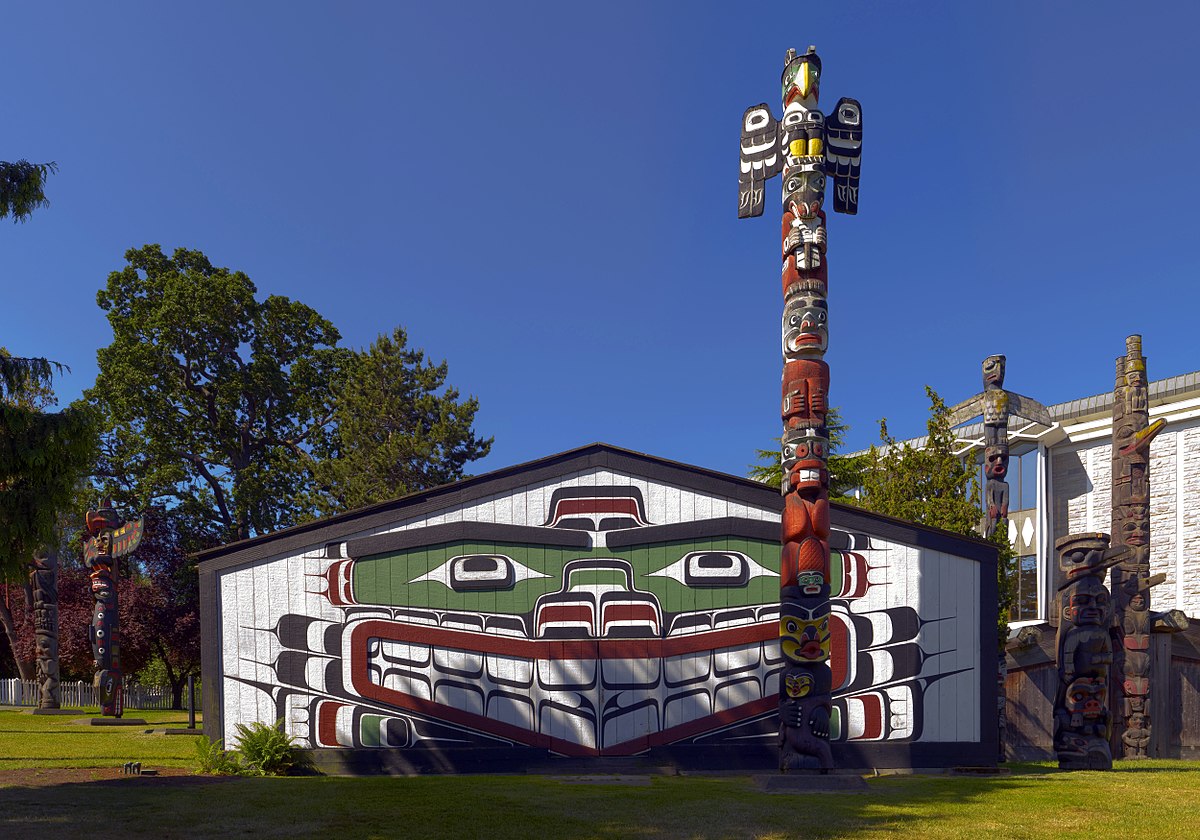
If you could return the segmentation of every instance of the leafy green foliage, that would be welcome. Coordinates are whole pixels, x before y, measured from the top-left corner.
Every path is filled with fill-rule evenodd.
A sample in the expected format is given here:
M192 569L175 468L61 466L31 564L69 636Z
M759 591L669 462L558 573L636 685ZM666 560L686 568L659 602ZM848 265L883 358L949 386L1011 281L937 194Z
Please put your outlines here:
M477 438L471 429L478 403L445 386L447 365L427 362L422 351L408 348L403 329L381 338L363 353L335 346L340 337L333 325L307 306L278 295L257 301L255 287L244 273L214 267L201 252L178 249L168 258L157 244L126 252L127 268L111 274L97 299L113 327L114 342L98 352L100 375L87 396L102 405L105 422L98 475L106 493L136 487L129 504L142 511L156 502L186 523L186 529L197 542L246 539L328 513L383 500L461 477L464 463L487 453L492 441Z
M842 418L837 407L831 407L827 414L826 420L830 443L830 454L828 461L830 476L830 498L840 501L851 501L851 494L862 485L862 472L866 463L866 457L862 455L844 456L835 453L844 443L846 434L850 427ZM783 471L780 456L780 447L773 449L760 449L755 452L760 463L750 465L749 477L777 488L782 485Z
M330 384L345 352L334 348L339 332L310 307L277 295L258 302L254 285L244 273L214 267L202 253L179 248L168 258L157 244L126 252L127 268L111 274L97 298L114 331L114 343L98 352L99 377L87 396L102 403L106 420L100 473L117 486L138 488L142 509L156 499L190 517L195 527L234 541L293 524L313 512L302 503L311 480L308 468L311 446L332 420Z
M25 221L35 209L47 206L49 203L44 193L44 188L47 177L57 171L57 163L33 164L26 160L13 162L0 161L0 220L12 214L14 222Z
M335 428L325 458L316 465L315 474L329 497L318 506L326 513L368 505L462 478L464 464L488 454L493 439L479 439L472 428L479 401L473 398L460 401L457 389L445 387L448 369L445 360L438 364L426 359L423 350L408 348L406 332L398 327L391 336L382 335L366 350L348 357L336 388Z
M35 550L54 541L58 514L73 499L75 488L95 458L98 425L95 413L84 403L74 403L61 413L42 410L55 403L49 380L57 365L44 359L16 359L0 347L0 381L4 385L0 392L0 574L13 574L23 569Z
M926 392L930 402L930 416L927 422L927 437L922 448L899 442L888 433L886 419L879 421L882 449L872 446L867 455L862 477L863 496L856 503L871 511L968 536L978 536L981 517L981 496L975 461L955 454L955 437L950 427L947 407L936 391L927 386ZM999 639L1001 646L1007 640L1009 607L1011 603L1014 553L1003 530L998 528L990 541L999 549L998 583L999 589Z
M237 752L224 750L223 739L211 740L202 735L195 738L194 745L198 770L202 774L221 775L242 775L244 770Z
M282 730L282 720L270 725L256 721L250 724L237 724L238 746L243 772L248 775L285 776L294 768L305 766L306 762L295 745L292 737Z

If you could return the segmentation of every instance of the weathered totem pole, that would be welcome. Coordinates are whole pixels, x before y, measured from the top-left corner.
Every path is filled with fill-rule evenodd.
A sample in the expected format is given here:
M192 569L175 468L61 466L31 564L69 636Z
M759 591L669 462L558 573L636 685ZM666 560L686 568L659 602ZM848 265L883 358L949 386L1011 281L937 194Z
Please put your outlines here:
M1113 699L1121 704L1113 745L1116 752L1127 758L1148 757L1152 725L1149 702L1151 690L1151 631L1171 632L1187 628L1187 620L1179 610L1155 615L1150 609L1150 588L1165 580L1165 574L1150 576L1150 444L1166 424L1162 419L1149 423L1147 371L1139 334L1126 338L1126 355L1117 357L1113 407L1113 440L1111 450L1111 488L1113 544L1126 546L1131 550L1122 563L1111 571L1111 588L1115 610L1114 625Z
M1003 389L1007 358L1003 355L993 355L984 359L982 365L984 391L949 409L949 424L955 426L981 414L984 428L985 510L979 529L988 539L999 527L1006 527L1009 505L1009 487L1006 480L1010 459L1008 424L1010 415L1017 415L1048 426L1052 423L1047 407L1035 400ZM1005 659L1002 653L999 658L997 677L998 683L997 704L999 736L999 761L1006 759L1005 736L1006 726L1005 687L1007 672Z
M113 509L110 499L104 499L97 510L89 510L85 517L85 529L89 536L84 542L85 562L90 566L91 592L95 601L90 636L96 672L95 684L99 691L101 715L121 717L123 713L123 674L121 670L118 589L118 558L132 553L140 541L143 531L143 520L127 522Z
M1108 570L1130 552L1126 546L1109 547L1109 535L1102 533L1081 533L1059 538L1055 544L1065 581L1059 589L1061 610L1056 639L1059 682L1054 703L1054 747L1061 769L1112 769L1110 741L1112 721L1109 705L1108 683L1113 654L1111 634L1112 608L1110 593L1103 582Z
M982 413L984 429L985 485L985 512L980 528L985 537L990 537L998 527L1007 522L1009 503L1009 488L1006 478L1010 460L1008 433L1009 417L1015 415L1049 426L1052 422L1047 408L1036 400L1003 389L1006 367L1006 356L992 355L983 360L982 367L984 391L949 409L949 422L952 427Z
M33 617L37 663L36 678L39 690L38 709L51 710L60 708L60 676L58 652L59 631L57 585L58 561L56 550L49 548L35 553L30 574L30 581L33 598Z
M783 313L782 451L784 510L782 521L780 640L786 664L780 683L780 770L807 769L827 771L833 764L829 741L830 691L828 440L826 421L830 376L824 357L828 345L826 233L823 206L827 178L833 179L835 211L854 215L857 211L862 125L861 104L843 97L828 118L818 108L821 61L812 46L804 55L788 50L782 77L783 119L776 122L766 102L747 109L743 117L739 181L739 218L758 216L763 212L765 182L778 173L783 173L782 267Z

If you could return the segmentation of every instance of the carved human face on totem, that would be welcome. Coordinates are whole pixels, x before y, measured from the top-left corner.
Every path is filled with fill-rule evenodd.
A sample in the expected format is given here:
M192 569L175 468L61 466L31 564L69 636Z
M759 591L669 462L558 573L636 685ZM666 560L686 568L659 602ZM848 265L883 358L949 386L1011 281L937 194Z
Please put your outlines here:
M1062 611L1063 619L1078 626L1107 624L1110 614L1110 596L1108 590L1096 576L1087 576L1082 579L1067 593Z
M99 556L105 558L111 558L111 532L106 530L101 532L96 538L96 544Z
M789 430L785 433L782 450L782 463L785 473L793 475L793 487L821 486L822 473L826 472L829 446L829 441L822 427L803 427Z
M985 389L996 388L1002 388L1004 383L1006 364L1006 357L1002 355L992 355L983 360L982 367L983 381Z
M788 661L801 664L828 661L830 647L829 608L827 603L820 606L809 608L793 603L784 602L782 606L782 614L780 620L780 636L781 650Z
M1146 506L1133 505L1129 508L1138 508L1139 512L1122 521L1120 527L1120 539L1124 545L1133 546L1143 546L1149 544L1149 518L1147 513L1142 513Z
M1104 680L1092 678L1080 678L1073 681L1068 687L1066 695L1066 709L1071 714L1078 714L1088 721L1097 721L1105 715L1105 697L1107 693L1107 686Z
M1076 580L1086 575L1093 574L1107 565L1112 565L1105 560L1105 552L1107 548L1107 537L1103 542L1099 540L1081 540L1074 543L1075 547L1060 546L1059 565L1067 580ZM1111 557L1115 558L1129 549L1111 551Z
M788 697L795 699L803 698L811 692L813 685L813 680L811 674L805 673L789 673L785 675L785 690Z
M828 346L828 305L825 296L816 290L807 290L791 297L786 304L783 316L783 355L787 359L824 355Z
M807 596L819 596L825 586L826 582L823 574L819 571L808 570L798 572L796 578L798 587L803 594Z
M988 479L1004 480L1008 471L1010 455L1008 445L992 445L985 447L984 453L985 463L985 474Z
M825 187L825 174L814 167L803 166L790 169L784 174L783 189L783 203L785 211L791 210L798 218L810 219L816 217L821 209Z
M800 699L815 694L828 693L830 689L830 671L823 669L811 669L805 666L787 665L784 670L782 677L782 694L791 699Z

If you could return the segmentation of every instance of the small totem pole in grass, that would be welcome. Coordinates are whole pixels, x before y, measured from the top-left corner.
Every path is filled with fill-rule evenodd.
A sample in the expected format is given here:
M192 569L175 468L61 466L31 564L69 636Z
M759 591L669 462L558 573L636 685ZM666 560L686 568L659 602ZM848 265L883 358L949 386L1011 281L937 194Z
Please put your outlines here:
M1056 640L1059 683L1054 702L1054 747L1061 769L1112 769L1112 755L1109 742L1112 723L1108 699L1108 682L1113 653L1110 631L1112 608L1110 593L1103 583L1108 569L1122 560L1130 552L1126 546L1109 547L1109 535L1102 533L1081 533L1060 538L1055 545L1066 581L1060 588L1060 620Z
M843 97L828 118L817 109L821 64L813 46L802 56L789 49L782 78L783 120L776 121L765 103L747 109L742 120L739 186L739 218L759 216L763 213L765 181L783 172L782 279L784 302L783 326L782 449L784 510L782 523L780 639L785 666L780 685L780 770L807 769L827 771L833 764L829 740L831 673L829 662L829 527L826 413L828 409L829 369L823 358L828 346L826 233L823 206L827 179L833 179L835 211L852 214L857 211L862 125L861 104Z
M118 576L117 558L133 553L140 541L143 531L143 519L127 523L113 508L109 499L104 499L98 510L88 510L85 519L85 530L89 536L84 543L84 560L90 567L91 591L95 601L90 635L96 671L95 684L99 691L101 715L121 717L123 713L123 676L120 663L120 641L117 580Z
M1148 416L1148 378L1139 334L1126 338L1126 355L1117 358L1113 405L1112 480L1111 489L1113 542L1131 549L1125 560L1112 570L1111 586L1115 615L1112 631L1114 641L1113 698L1121 702L1114 748L1126 758L1143 758L1149 755L1151 724L1149 698L1151 685L1150 640L1152 630L1169 633L1187 628L1187 618L1178 610L1157 614L1150 612L1150 588L1166 579L1164 574L1150 576L1149 453L1151 442L1166 424L1162 418L1150 424Z
M35 553L30 574L30 581L33 598L33 611L37 660L36 678L39 690L38 709L51 710L60 708L60 676L58 650L59 627L57 590L58 558L55 550L48 548Z

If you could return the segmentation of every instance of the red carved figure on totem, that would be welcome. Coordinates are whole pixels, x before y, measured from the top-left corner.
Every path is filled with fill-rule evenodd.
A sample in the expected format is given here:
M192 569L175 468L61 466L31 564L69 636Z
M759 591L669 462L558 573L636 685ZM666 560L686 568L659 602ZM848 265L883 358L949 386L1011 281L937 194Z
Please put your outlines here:
M803 56L789 49L782 78L784 117L777 122L766 104L750 107L743 116L739 185L739 218L762 215L764 182L782 171L783 187L781 239L784 306L782 325L783 372L781 409L784 510L781 535L780 644L789 666L780 695L780 770L806 768L825 771L833 766L829 742L829 568L828 451L829 369L823 358L828 348L827 247L824 206L826 189L832 185L835 211L853 214L857 209L862 113L856 100L842 99L828 118L817 107L822 62L812 47Z

